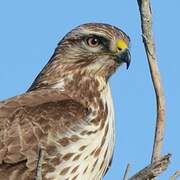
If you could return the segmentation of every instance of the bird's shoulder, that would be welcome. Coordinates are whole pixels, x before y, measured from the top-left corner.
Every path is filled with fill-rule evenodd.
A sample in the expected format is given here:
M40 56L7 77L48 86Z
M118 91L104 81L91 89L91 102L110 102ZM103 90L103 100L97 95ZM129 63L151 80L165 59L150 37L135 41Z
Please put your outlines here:
M62 133L65 129L73 127L85 118L87 114L87 108L80 102L57 90L42 90L40 91L36 91L28 92L24 94L14 97L4 101L0 102L0 164L4 163L11 164L18 163L25 160L31 160L27 162L30 164L37 158L38 149L40 145L44 146L48 140L49 133Z

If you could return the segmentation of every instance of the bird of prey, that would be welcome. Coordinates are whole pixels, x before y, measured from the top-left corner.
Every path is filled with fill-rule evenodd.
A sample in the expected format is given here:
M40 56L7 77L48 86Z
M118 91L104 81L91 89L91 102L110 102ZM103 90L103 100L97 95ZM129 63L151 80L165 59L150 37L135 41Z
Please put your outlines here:
M128 68L130 61L130 56L129 47L130 39L124 32L116 27L107 24L97 23L87 23L79 26L72 30L60 41L52 56L47 64L40 73L26 93L11 98L0 102L0 180L102 180L110 164L112 158L114 145L114 111L108 81L110 77L121 64L126 63Z

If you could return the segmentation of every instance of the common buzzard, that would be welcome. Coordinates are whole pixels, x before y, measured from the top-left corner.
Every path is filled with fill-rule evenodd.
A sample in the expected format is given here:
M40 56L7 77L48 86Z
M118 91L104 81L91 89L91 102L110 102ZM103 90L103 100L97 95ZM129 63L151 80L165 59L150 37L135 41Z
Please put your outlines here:
M27 92L23 94L0 102L0 180L31 180L35 179L40 180L101 180L108 168L112 157L114 145L114 111L112 102L110 89L108 83L109 78L122 63L126 63L128 68L130 63L129 42L129 37L121 30L111 25L98 23L89 23L77 27L67 34L59 43L52 57L37 77Z

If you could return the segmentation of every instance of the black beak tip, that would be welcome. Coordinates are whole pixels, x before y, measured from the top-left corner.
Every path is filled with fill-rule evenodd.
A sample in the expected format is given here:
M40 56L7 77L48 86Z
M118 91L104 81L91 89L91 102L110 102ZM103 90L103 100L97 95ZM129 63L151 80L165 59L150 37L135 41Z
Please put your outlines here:
M130 53L128 49L124 49L122 52L118 53L117 58L118 56L119 61L122 62L126 63L126 69L128 69L130 65L131 61L131 57Z
M128 70L130 65L130 61L129 63L126 63L126 69Z

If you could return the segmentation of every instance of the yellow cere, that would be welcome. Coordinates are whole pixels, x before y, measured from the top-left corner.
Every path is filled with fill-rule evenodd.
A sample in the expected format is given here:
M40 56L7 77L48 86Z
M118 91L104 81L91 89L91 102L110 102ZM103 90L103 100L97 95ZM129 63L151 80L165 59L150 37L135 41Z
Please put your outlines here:
M121 40L117 40L116 44L117 50L122 50L128 48L128 46L125 42L124 40L120 39Z

